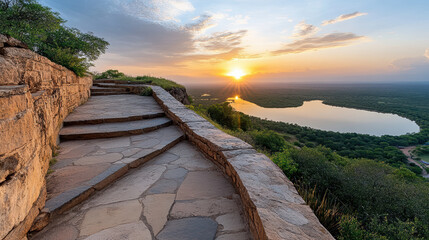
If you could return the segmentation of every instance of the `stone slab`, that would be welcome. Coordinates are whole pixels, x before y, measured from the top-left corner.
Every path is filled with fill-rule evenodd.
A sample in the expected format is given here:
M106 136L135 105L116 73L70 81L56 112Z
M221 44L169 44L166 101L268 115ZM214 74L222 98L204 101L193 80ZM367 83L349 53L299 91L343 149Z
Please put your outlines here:
M51 212L61 211L66 207L73 202L73 200L78 198L81 196L86 195L90 195L94 190L91 186L87 186L83 185L69 190L61 193L54 197L46 201L45 208L46 208Z
M138 200L130 200L132 201L127 201L105 205L89 209L85 215L83 221L81 225L80 236L85 236L93 234L108 228L114 227L123 224L135 222L139 221L142 210L142 206Z
M217 223L223 227L222 230L223 231L230 231L237 232L245 230L245 225L243 221L243 219L239 212L232 212L234 213L230 213L223 215L222 215L216 218Z
M123 239L132 240L152 240L152 237L150 231L142 221L137 222L119 225L114 227L103 230L92 235L91 235L83 240L119 240Z
M235 201L231 199L223 198L218 198L216 199L197 200L191 201L176 201L171 211L170 216L173 218L181 218L201 216L208 216L206 217L212 216L229 213L236 211L239 211L239 207Z
M176 199L179 200L204 199L220 197L231 197L235 192L234 188L231 185L220 172L214 171L199 171L197 172L189 172L186 177L179 189L177 193Z
M80 123L97 123L117 121L121 119L125 121L140 120L148 115L159 114L163 115L164 114L162 110L152 97L148 97L135 95L118 95L114 96L99 96L90 98L86 104L78 108L64 120L65 125L70 125Z
M158 181L147 191L147 194L153 194L170 193L174 193L176 192L178 188L178 184L176 181L172 180L164 179L162 179Z
M144 207L144 215L147 221L151 227L154 235L158 234L167 222L167 217L175 198L175 194L157 194L153 195L149 195L143 198L142 202Z
M136 199L138 198L151 186L161 177L166 168L165 166L157 165L149 166L142 168L136 170L121 179L121 181L116 182L103 192L97 195L83 206L85 208L89 208L100 205L129 200Z
M217 228L217 223L209 218L196 217L192 218L185 218L177 220L172 220L168 221L165 227L157 236L157 240L175 240L179 239L188 240L213 240L216 234Z
M70 166L57 170L48 176L47 181L48 199L49 199L61 193L74 188L82 185L93 178L100 174L104 171L109 168L110 164L97 164L92 166Z
M219 236L214 240L247 240L251 239L250 235L246 232L240 232L240 233L224 234Z
M73 226L69 225L61 225L56 227L55 227L41 234L36 235L34 238L30 238L33 240L59 240L57 239L66 240L74 240L78 238L78 234L79 234L78 230Z
M60 138L63 140L80 140L100 138L107 137L115 137L140 134L170 125L172 120L162 117L160 118L148 119L128 122L108 123L97 124L93 125L80 125L64 127L60 132Z

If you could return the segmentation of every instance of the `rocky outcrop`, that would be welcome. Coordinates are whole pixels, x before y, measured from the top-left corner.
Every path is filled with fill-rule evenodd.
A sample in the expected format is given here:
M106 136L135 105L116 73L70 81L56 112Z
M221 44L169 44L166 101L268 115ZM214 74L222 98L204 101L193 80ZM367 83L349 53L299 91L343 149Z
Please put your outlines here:
M189 97L187 93L185 88L181 88L175 87L168 90L168 91L175 99L182 103L186 105L188 105L190 104Z
M59 131L63 120L73 109L87 100L90 94L89 89L92 84L91 77L78 77L71 71L27 49L26 45L15 39L0 34L0 172L0 239L20 239L24 236L43 207L46 199L45 179L52 153L55 148Z

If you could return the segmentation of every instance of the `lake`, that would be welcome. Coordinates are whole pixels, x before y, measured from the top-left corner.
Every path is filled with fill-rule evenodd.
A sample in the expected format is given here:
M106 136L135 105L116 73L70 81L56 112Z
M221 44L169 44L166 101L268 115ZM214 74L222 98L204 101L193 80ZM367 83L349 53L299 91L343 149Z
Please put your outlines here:
M299 107L281 108L265 108L240 98L229 98L232 107L236 110L246 114L264 119L300 125L322 130L339 132L344 133L356 133L374 135L376 136L389 135L397 136L409 133L415 133L420 131L419 127L415 122L400 116L393 114L388 114L348 108L332 106L324 104L322 100L304 101L303 105Z

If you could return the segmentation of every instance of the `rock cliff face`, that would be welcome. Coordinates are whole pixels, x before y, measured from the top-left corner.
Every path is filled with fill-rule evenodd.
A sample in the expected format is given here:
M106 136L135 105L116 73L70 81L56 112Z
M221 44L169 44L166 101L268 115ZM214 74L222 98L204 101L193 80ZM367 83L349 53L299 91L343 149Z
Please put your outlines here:
M190 103L188 95L185 88L173 88L168 91L176 100L177 100L186 105L189 105Z
M26 48L25 44L14 39L0 34L0 207L0 239L21 239L29 229L43 206L46 198L45 178L63 119L76 107L86 101L90 94L90 88L93 80L89 77L79 78L71 71L50 61Z

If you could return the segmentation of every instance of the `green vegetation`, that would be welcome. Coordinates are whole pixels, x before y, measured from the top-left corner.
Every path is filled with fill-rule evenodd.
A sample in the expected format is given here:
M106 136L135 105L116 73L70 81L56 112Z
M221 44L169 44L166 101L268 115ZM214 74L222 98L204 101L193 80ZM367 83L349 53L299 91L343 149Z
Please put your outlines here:
M257 149L267 154L284 172L292 181L300 194L315 213L324 226L338 239L429 239L429 183L415 173L417 166L406 165L404 156L393 146L391 141L400 141L394 137L374 137L356 134L342 134L311 129L283 123L277 123L246 116L233 110L226 102L210 106L196 105L190 107L205 118L209 118L218 127L230 134L240 138L253 145ZM239 124L245 118L244 125ZM367 155L373 159L368 159Z
M241 97L264 107L296 107L302 105L303 101L323 99L326 104L389 113L394 113L415 121L421 128L421 132L414 134L409 134L401 136L385 136L379 137L353 133L344 134L335 132L324 131L281 122L276 122L250 117L254 129L262 130L267 129L273 130L285 136L293 136L295 145L299 147L303 146L314 147L321 145L328 147L342 156L353 158L364 158L373 159L379 162L384 162L394 167L406 167L418 174L421 170L408 164L405 157L397 147L421 144L429 140L429 95L429 84L383 85L370 84L370 85L293 85L288 88L279 88L259 87L256 92L252 87L242 92ZM190 93L194 96L195 104L213 103L210 99L226 99L236 94L233 89L214 88L210 89L190 89ZM197 97L206 93L210 93L211 97Z
M121 72L117 71L119 70L113 70L111 69L99 74L97 74L93 77L96 79L117 79L125 77L125 74Z
M427 162L429 162L429 146L427 145L423 145L421 146L417 146L412 153L415 157L416 160L421 160Z
M209 107L208 107L207 111L208 115L209 116L214 120L222 124L228 128L234 130L240 129L245 131L249 129L250 123L249 117L248 117L241 113L234 111L233 110L231 106L227 103L222 103L224 104L216 104Z
M184 86L183 86L172 81L164 78L161 78L149 76L139 76L135 77L127 76L123 73L122 73L117 70L113 70L111 69L99 74L95 74L95 79L109 79L136 82L159 86L163 88L168 91L169 90L171 90L175 88L179 88L184 89Z
M152 88L148 87L146 88L145 88L141 91L141 95L144 96L152 96L153 92Z
M106 41L101 38L95 36L91 33L82 33L77 29L64 26L65 21L60 17L58 13L54 12L49 8L41 5L34 0L0 0L0 33L6 34L22 41L39 54L48 58L52 61L65 67L73 71L79 76L84 76L93 62L104 52L108 45Z

